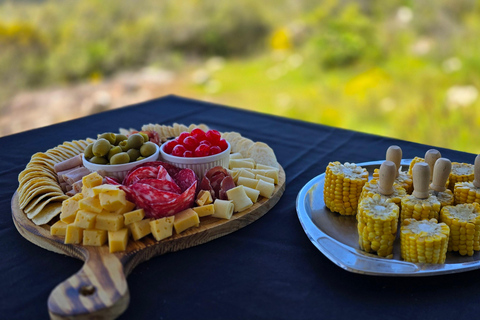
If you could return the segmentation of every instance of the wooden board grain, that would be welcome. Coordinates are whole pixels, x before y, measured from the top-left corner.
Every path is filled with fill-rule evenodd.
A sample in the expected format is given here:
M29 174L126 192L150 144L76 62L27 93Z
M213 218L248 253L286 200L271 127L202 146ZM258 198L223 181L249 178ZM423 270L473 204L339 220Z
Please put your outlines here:
M50 235L49 225L37 226L20 210L17 192L12 198L11 204L13 221L20 234L29 241L45 249L80 259L86 261L81 270L54 288L48 299L48 309L52 319L112 319L117 317L125 311L129 303L129 295L126 277L137 265L153 257L169 252L174 252L205 243L233 232L248 225L264 215L279 201L285 189L285 172L280 166L279 181L271 198L262 198L250 208L244 211L234 214L230 220L207 217L200 218L200 226L185 231L158 242L150 235L137 241L130 241L125 252L109 253L108 244L101 247L91 247L79 245L64 244L64 238Z

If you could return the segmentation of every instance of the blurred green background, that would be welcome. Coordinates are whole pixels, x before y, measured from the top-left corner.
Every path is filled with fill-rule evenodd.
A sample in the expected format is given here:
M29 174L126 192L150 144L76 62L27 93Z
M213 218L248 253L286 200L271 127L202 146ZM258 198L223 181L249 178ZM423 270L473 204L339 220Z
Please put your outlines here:
M136 101L116 99L116 95L142 90L143 82L149 87L149 95L136 95L139 100L170 93L293 118L480 154L480 140L476 130L480 123L480 101L478 95L480 84L480 9L478 0L375 1L320 0L254 0L232 1L204 0L109 0L53 1L0 1L0 109L4 122L14 115L16 102L30 92L47 93L64 88L71 97L75 86L99 86L109 94L97 108L82 108L86 112L95 112L114 107L113 98L118 104ZM106 84L114 85L114 79L130 79L130 83L124 82L121 92L108 91ZM3 135L28 129L17 123L16 127L1 131ZM146 74L162 76L155 89ZM80 92L73 100L73 106L84 98ZM37 108L45 108L51 103L43 103ZM53 118L45 120L61 121L65 118ZM144 77L135 77L140 71Z

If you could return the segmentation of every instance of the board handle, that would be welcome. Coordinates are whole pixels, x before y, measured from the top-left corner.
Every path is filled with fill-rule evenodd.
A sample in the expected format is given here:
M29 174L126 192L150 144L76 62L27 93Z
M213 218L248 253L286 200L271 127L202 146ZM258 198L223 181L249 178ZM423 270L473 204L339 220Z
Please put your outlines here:
M49 315L53 319L114 319L124 312L128 306L129 300L129 293L123 266L117 256L103 251L104 248L88 247L85 254L86 260L81 270L54 288L49 297L48 302Z

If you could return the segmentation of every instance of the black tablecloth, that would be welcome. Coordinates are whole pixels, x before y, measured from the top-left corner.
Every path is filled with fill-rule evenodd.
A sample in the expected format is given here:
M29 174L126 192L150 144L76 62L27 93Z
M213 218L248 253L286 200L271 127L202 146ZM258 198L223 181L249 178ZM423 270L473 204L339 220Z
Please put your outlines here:
M299 222L295 208L295 200L300 189L310 180L323 172L329 161L358 162L384 159L386 150L392 143L402 146L404 159L424 155L429 146L236 109L172 96L1 138L0 177L0 319L48 319L47 300L53 288L79 270L84 262L45 250L29 242L18 233L12 221L10 200L18 185L17 176L35 152L41 152L67 141L92 137L101 132L110 131L117 132L119 127L140 129L143 124L203 123L221 131L236 131L255 141L264 141L274 149L280 163L286 171L287 183L284 195L273 209L257 221L231 234L199 246L153 258L137 266L127 279L131 298L129 306L120 319L347 319L351 318L378 319L470 319L480 314L480 270L440 276L420 277L381 277L361 275L345 271L328 260L308 239ZM438 148L449 160L473 163L476 155Z

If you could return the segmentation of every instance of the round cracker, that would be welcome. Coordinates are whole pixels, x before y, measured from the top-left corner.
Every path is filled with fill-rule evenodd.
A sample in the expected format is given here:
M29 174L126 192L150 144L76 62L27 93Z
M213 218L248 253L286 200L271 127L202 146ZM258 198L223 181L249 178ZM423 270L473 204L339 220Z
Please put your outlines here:
M68 199L68 196L64 195L63 196L59 196L49 197L44 199L38 203L28 212L26 212L28 219L32 219L41 213L45 207L46 206L50 203L59 202L61 207L62 200Z
M62 203L63 202L53 202L48 204L31 220L37 225L41 225L45 224L49 222L55 217L59 214L61 213Z
M255 143L250 139L246 138L242 138L240 139L239 139L235 146L235 147L233 150L233 152L238 152L242 154L242 156L247 157L247 153L248 149Z
M274 168L278 168L278 163L275 155L273 150L266 144L262 142L256 142L247 150L247 157L254 159L256 163L258 163L274 167Z

